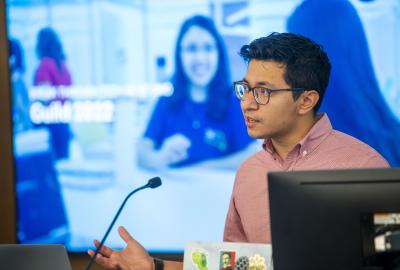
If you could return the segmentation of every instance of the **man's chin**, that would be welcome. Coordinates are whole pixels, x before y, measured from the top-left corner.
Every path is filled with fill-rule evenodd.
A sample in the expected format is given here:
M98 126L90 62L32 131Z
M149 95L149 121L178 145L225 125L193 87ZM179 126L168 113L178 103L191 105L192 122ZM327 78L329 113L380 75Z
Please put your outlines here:
M262 139L266 138L265 134L261 134L260 132L257 132L253 130L247 129L248 134L251 138L258 139Z

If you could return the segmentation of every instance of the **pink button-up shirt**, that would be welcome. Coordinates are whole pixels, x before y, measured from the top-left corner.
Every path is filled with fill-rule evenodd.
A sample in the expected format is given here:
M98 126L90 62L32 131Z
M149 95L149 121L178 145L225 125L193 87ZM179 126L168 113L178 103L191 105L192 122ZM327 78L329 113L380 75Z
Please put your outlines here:
M324 114L316 123L302 141L297 144L288 154L285 160L281 159L274 149L271 140L266 140L261 151L253 155L244 162L237 172L224 231L224 241L237 242L271 243L268 189L266 176L269 171L290 171L320 169L372 168L389 167L387 161L371 147L360 141L346 134L333 130L328 117Z

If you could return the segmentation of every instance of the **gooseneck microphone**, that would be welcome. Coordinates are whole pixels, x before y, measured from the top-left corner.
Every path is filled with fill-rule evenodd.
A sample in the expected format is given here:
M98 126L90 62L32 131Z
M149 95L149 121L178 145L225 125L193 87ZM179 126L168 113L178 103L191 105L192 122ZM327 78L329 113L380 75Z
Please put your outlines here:
M149 180L147 184L136 189L129 193L124 200L113 219L104 236L96 250L94 254L91 258L85 270L89 270L94 262L97 255L101 249L112 228L129 198L135 193L143 189L150 188L154 189L155 188L159 187L162 183L160 177L154 177Z

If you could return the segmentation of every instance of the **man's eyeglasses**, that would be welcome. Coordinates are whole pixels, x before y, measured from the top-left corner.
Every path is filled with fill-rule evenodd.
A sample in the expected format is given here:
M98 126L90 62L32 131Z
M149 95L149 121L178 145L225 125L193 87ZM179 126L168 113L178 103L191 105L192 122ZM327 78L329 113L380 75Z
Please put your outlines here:
M248 84L243 81L237 81L233 83L234 87L235 95L236 95L238 99L242 100L245 93L252 91L255 99L258 104L263 105L268 104L270 97L271 93L278 92L285 92L289 91L294 92L300 92L306 90L303 88L298 88L276 89L271 89L263 87L257 86L252 88Z

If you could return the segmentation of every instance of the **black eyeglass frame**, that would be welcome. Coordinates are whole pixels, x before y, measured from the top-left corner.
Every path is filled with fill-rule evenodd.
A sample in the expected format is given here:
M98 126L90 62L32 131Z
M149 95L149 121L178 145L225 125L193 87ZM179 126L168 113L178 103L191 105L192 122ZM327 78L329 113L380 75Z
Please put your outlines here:
M243 88L245 93L252 91L253 93L254 98L258 104L263 105L265 105L269 103L270 97L272 93L277 92L289 92L287 91L295 92L299 92L306 91L306 89L304 88L294 88L276 89L272 89L260 86L250 87L251 86L247 83L243 81L235 81L234 83L233 81L234 90L236 97L240 100L244 99L242 94L241 96L238 90L238 86L244 87ZM258 95L260 93L256 93L257 89L259 89L266 92L267 99L266 102L260 102Z

